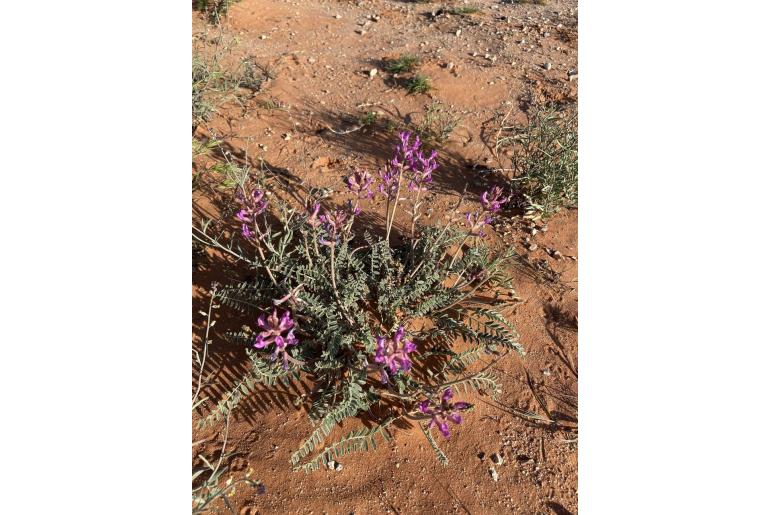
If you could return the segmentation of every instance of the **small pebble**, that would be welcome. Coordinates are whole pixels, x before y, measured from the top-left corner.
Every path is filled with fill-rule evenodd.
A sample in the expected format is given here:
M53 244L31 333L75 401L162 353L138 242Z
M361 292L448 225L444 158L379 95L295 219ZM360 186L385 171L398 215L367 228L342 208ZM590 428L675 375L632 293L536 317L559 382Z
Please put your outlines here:
M489 472L493 480L493 481L497 482L499 480L499 476L497 472L494 467L490 467L489 470Z
M376 76L378 72L379 71L375 68L374 68L370 70L369 73L370 78L372 78Z
M497 453L492 453L491 458L492 462L496 465L502 465L503 463L503 458Z
M545 70L550 70L552 68L552 64L549 62L550 63L545 63L545 67L544 65Z

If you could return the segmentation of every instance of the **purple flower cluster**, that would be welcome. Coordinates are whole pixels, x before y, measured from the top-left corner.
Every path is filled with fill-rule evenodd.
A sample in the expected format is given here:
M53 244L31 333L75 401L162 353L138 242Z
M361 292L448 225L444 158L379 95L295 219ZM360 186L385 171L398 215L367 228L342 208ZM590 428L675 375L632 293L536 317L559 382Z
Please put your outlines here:
M496 213L501 209L501 205L509 201L511 197L503 197L503 190L498 185L489 190L484 192L481 196L481 203L485 210L491 213Z
M407 187L413 191L427 191L427 185L432 182L432 172L436 170L438 166L436 159L438 153L434 150L426 157L421 149L422 142L419 137L408 131L399 133L399 142L396 147L394 156L387 164L385 170L379 172L380 180L379 191L392 200L395 196L400 178L404 175L409 182Z
M453 396L452 388L446 388L442 394L440 403L437 403L433 400L424 400L418 404L418 408L422 413L431 417L428 428L437 426L442 435L448 439L450 436L448 421L458 424L462 423L462 417L460 411L467 409L471 404L464 402L450 402Z
M394 171L387 167L385 169L378 172L380 180L380 183L377 190L390 200L394 200L397 192L398 181L399 175L398 171Z
M248 194L239 194L237 198L238 202L243 206L236 215L237 219L242 222L242 235L246 238L251 238L253 234L248 224L255 223L256 216L264 212L267 206L267 201L264 197L265 193L259 189L254 189Z
M492 217L484 212L476 212L470 213L466 213L466 221L469 228L470 235L481 237L485 236L484 227L492 223Z
M258 317L257 324L262 330L257 337L254 346L259 349L264 348L270 344L275 344L275 349L271 357L274 361L280 356L283 362L283 368L288 370L288 361L290 358L287 351L287 347L298 343L293 330L295 323L292 319L289 311L284 311L280 319L275 308L269 318L262 314Z
M412 364L408 354L416 350L416 345L410 340L404 339L405 331L402 325L397 330L392 338L387 338L384 336L378 336L377 341L374 361L380 364L379 368L382 384L388 383L388 371L392 377L400 371L409 371Z
M327 211L319 217L319 219L328 238L322 235L318 242L328 246L334 245L348 220L348 214L342 210L335 210L333 211Z
M357 194L359 199L368 199L373 196L373 192L371 188L373 181L373 177L368 171L356 170L346 179L347 186L350 191Z
M469 229L470 235L483 237L485 234L483 230L485 225L490 225L493 220L493 215L499 212L503 204L509 201L511 197L504 197L502 188L496 186L491 189L482 193L480 200L483 210L480 212L467 213L465 218Z

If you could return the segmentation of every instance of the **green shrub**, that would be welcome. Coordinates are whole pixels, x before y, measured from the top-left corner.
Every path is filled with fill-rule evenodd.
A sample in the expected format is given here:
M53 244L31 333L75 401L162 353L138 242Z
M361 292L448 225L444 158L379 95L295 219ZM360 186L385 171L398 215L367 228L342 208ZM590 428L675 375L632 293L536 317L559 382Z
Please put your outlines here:
M459 424L471 404L451 399L454 394L480 392L495 396L501 390L497 378L485 369L473 372L469 370L480 357L509 349L524 354L516 332L499 312L512 298L506 266L515 256L511 250L496 255L483 243L484 233L504 201L498 188L481 196L481 206L466 212L462 197L444 226L421 227L422 207L438 164L436 151L425 155L418 137L403 131L394 155L377 178L358 169L345 180L351 197L345 207L321 209L320 199L309 197L302 213L276 200L269 200L278 221L267 221L268 195L255 184L243 184L237 199L242 208L235 216L242 230L231 238L212 232L210 223L194 228L193 235L199 241L223 251L253 269L257 278L217 289L217 302L250 318L253 324L227 337L234 343L245 346L252 368L201 424L213 423L228 414L260 385L301 378L313 384L306 398L309 417L313 426L307 439L291 457L293 467L310 472L346 454L376 447L378 440L390 438L390 429L396 421L417 423L442 464L449 461L432 436L432 428L449 438L449 423ZM368 202L376 192L386 198L382 237L365 231L361 239L354 232L363 202ZM327 439L342 421L365 414L376 419L371 428L356 429L330 444ZM394 221L399 208L407 213L412 224L401 231L401 242L395 241Z

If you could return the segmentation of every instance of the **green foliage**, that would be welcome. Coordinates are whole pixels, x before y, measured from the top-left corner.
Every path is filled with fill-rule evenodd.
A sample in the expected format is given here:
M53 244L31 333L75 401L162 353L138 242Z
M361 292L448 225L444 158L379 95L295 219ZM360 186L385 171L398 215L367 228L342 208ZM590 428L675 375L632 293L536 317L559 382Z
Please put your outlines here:
M391 244L390 228L398 206L388 204L386 237L376 237L366 231L359 238L353 230L357 219L349 213L352 206L341 212L328 207L312 213L318 198L307 198L304 214L271 197L273 219L257 216L249 231L259 237L235 237L229 241L212 233L208 224L194 230L196 239L227 253L251 267L254 278L218 289L220 304L253 322L242 331L226 334L233 345L250 346L261 329L254 324L255 318L288 311L295 322L292 330L298 344L286 347L286 370L276 357L277 347L248 351L253 369L214 409L202 423L212 423L228 414L259 385L301 377L313 384L305 399L312 427L308 437L290 459L293 468L312 472L335 457L376 447L375 437L387 437L385 428L397 419L426 419L417 407L422 400L439 398L446 388L456 388L458 392L497 395L501 388L496 378L486 370L474 372L470 369L483 355L509 349L524 355L516 332L498 310L509 301L477 295L511 288L506 269L516 255L511 252L495 253L464 227L451 220L444 227L416 227L401 245ZM378 339L390 340L400 327L417 348L409 356L413 366L383 375L385 369L375 359ZM365 413L376 414L380 425L370 430L355 430L330 445L322 447L338 425ZM239 186L244 198L255 188L245 178ZM321 214L341 220L334 226L316 216ZM420 207L419 193L411 205Z
M223 65L227 45L223 45L221 38L218 38L212 48L196 47L193 52L192 65L192 124L193 128L203 124L211 119L221 105L230 100L240 101L248 93L253 94L260 91L267 80L273 78L272 72L258 63L251 57L241 59L236 65L228 66Z
M229 425L229 417L225 427L223 445L216 464L202 455L198 455L204 466L193 469L192 478L192 515L210 512L213 501L221 498L227 508L233 511L227 497L238 485L243 484L255 488L263 487L262 483L245 477L239 478L233 481L232 477L222 485L222 476L230 472L229 458L237 453L226 451Z
M385 70L391 73L402 73L414 71L420 62L419 57L412 54L404 54L396 59L389 61L385 66Z
M525 125L501 126L495 145L496 152L509 147L512 155L511 163L514 173L511 183L512 190L518 194L529 218L536 219L546 219L565 207L576 207L578 200L578 149L577 114L550 106L536 106Z
M331 460L340 458L348 454L355 452L363 452L377 448L377 436L381 436L386 441L392 439L387 431L387 427L392 423L393 418L388 418L382 423L370 429L364 428L352 431L333 444L327 447L320 453L300 468L306 472L311 472L317 470L323 465L327 465Z
M424 75L418 74L407 82L405 86L408 91L413 94L426 93L432 89L432 87L430 79Z
M420 122L412 127L415 132L420 135L421 139L430 145L435 147L446 142L462 118L448 111L440 101L435 101L425 107L425 113Z

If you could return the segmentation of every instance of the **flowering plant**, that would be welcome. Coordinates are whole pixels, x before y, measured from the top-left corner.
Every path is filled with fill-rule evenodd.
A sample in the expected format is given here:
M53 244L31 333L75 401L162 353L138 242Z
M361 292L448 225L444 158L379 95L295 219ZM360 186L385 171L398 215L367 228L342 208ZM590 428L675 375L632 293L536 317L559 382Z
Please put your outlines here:
M315 427L303 445L291 456L291 464L309 472L349 452L368 450L379 437L389 438L389 429L397 419L418 425L443 463L449 461L432 436L434 429L448 439L450 423L461 433L462 413L473 409L469 401L452 399L473 392L496 395L501 388L492 373L474 368L478 359L486 354L501 356L509 349L524 354L515 331L499 311L507 303L499 293L512 287L504 266L514 256L511 250L495 256L484 243L484 233L507 199L502 190L494 188L479 195L477 209L464 215L464 195L459 198L445 226L419 226L421 206L439 166L438 152L424 150L418 136L401 132L393 155L377 175L357 169L344 180L350 197L347 209L332 205L318 194L307 198L304 209L295 209L276 200L274 206L263 206L264 197L249 189L233 222L249 225L249 235L244 231L229 244L201 229L195 233L199 239L251 265L257 278L218 290L221 303L244 313L247 330L228 334L231 340L246 346L253 369L217 406L205 421L213 423L231 410L260 384L301 378L315 385L302 400ZM378 238L355 230L362 202L371 202L375 189L385 196L385 237ZM319 449L342 420L365 415L377 419L373 428L357 430ZM392 236L400 205L407 220L411 219L411 231L394 229L405 243L395 245ZM279 218L280 226L256 223L256 215L271 207ZM481 288L497 290L495 302L476 296Z

